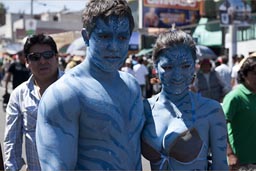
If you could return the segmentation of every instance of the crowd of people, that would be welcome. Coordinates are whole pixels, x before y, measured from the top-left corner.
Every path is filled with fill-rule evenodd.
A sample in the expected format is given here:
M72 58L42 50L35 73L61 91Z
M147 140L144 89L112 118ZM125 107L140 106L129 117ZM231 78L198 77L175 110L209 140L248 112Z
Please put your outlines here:
M197 59L196 45L191 35L181 30L172 29L158 35L151 56L141 56L131 55L127 58L129 41L134 27L134 20L129 6L126 0L92 0L87 3L82 15L83 27L81 34L87 47L86 56L76 56L61 58L54 39L46 34L36 34L27 38L23 50L16 55L17 61L10 63L8 67L1 67L6 76L5 88L8 93L8 83L12 80L13 86L6 110L6 117L4 141L0 160L0 170L19 170L26 164L26 170L142 170L141 154L149 161L152 170L247 170L256 169L256 148L253 143L256 138L255 109L256 97L256 55L247 56L235 55L233 59L234 67L230 68L227 64L229 59L225 55L219 56L216 60L208 59ZM22 153L26 154L26 160L22 158ZM25 145L25 153L22 147L23 141Z
M245 57L242 55L234 55L233 60L234 64L231 69L228 65L228 58L226 55L222 55L215 59L204 58L195 60L195 69L196 67L194 78L190 85L190 90L201 94L202 96L222 102L224 96L234 88L237 84L237 73L239 69L239 62ZM157 78L157 74L152 59L152 54L142 55L143 56L130 55L126 60L124 64L120 70L132 74L136 78L140 85L143 97L149 98L160 92L161 88L160 80Z

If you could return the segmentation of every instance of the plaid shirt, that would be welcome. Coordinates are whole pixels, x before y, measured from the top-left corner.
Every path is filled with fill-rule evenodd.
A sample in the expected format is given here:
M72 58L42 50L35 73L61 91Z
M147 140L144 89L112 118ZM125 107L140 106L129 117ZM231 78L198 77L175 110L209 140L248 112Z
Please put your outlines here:
M38 157L36 146L36 140L35 135L37 115L38 105L40 101L40 97L34 85L34 79L32 75L27 81L23 83L12 91L10 99L6 111L6 122L4 142L4 164L6 170L20 170L25 163L22 157L22 152L23 134L25 137L25 143L27 167L28 170L41 170ZM63 72L59 71L59 77L63 76Z

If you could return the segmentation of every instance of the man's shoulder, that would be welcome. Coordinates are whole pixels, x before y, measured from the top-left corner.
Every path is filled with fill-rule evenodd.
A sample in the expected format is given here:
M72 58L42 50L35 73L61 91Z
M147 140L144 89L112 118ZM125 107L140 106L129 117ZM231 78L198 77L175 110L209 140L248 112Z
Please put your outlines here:
M16 64L17 66L16 62L13 62L9 65L8 70L8 71L11 70L15 69Z
M231 100L232 98L233 102L235 100L239 100L243 95L244 97L245 92L243 90L242 84L241 86L240 84L238 85L233 89L229 92L228 92L224 98L224 99L228 99Z
M120 71L119 72L120 76L122 80L126 83L134 82L134 83L138 81L136 79L131 73Z
M12 92L18 92L22 91L22 92L26 91L30 91L32 88L30 85L30 80L27 80L23 82L15 88Z
M228 69L229 71L229 67L225 64L222 64L220 65L215 68L216 71L220 71L227 70Z

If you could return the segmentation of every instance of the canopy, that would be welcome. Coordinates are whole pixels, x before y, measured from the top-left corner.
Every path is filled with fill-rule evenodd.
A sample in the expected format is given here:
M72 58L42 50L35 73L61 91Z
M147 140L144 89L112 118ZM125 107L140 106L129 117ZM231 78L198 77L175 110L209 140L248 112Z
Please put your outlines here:
M81 37L77 39L72 42L68 47L66 53L72 54L73 55L79 51L84 51L84 52L86 51L86 47L85 43L83 39L83 37Z
M20 43L12 43L8 44L2 48L2 51L7 52L9 54L13 55L18 53L18 52L23 50L23 45Z
M136 56L141 56L149 54L153 51L153 48L148 48L150 49L143 49L139 51L140 52L135 55Z
M197 55L197 59L201 60L204 59L216 59L217 57L217 56L214 51L209 48L209 47L201 45L196 45Z
M206 46L222 46L222 32L219 25L219 20L209 21L209 19L207 18L201 18L192 36L196 40L197 44L203 45Z

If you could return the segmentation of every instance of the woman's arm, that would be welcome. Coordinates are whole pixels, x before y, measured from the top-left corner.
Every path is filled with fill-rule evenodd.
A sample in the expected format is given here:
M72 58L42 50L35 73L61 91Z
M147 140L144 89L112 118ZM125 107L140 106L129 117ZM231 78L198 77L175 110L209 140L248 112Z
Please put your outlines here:
M209 119L210 125L210 148L212 155L212 170L228 170L227 160L226 156L227 142L227 133L226 122L225 120L223 111L220 105L219 105L213 110L216 111L212 113Z

